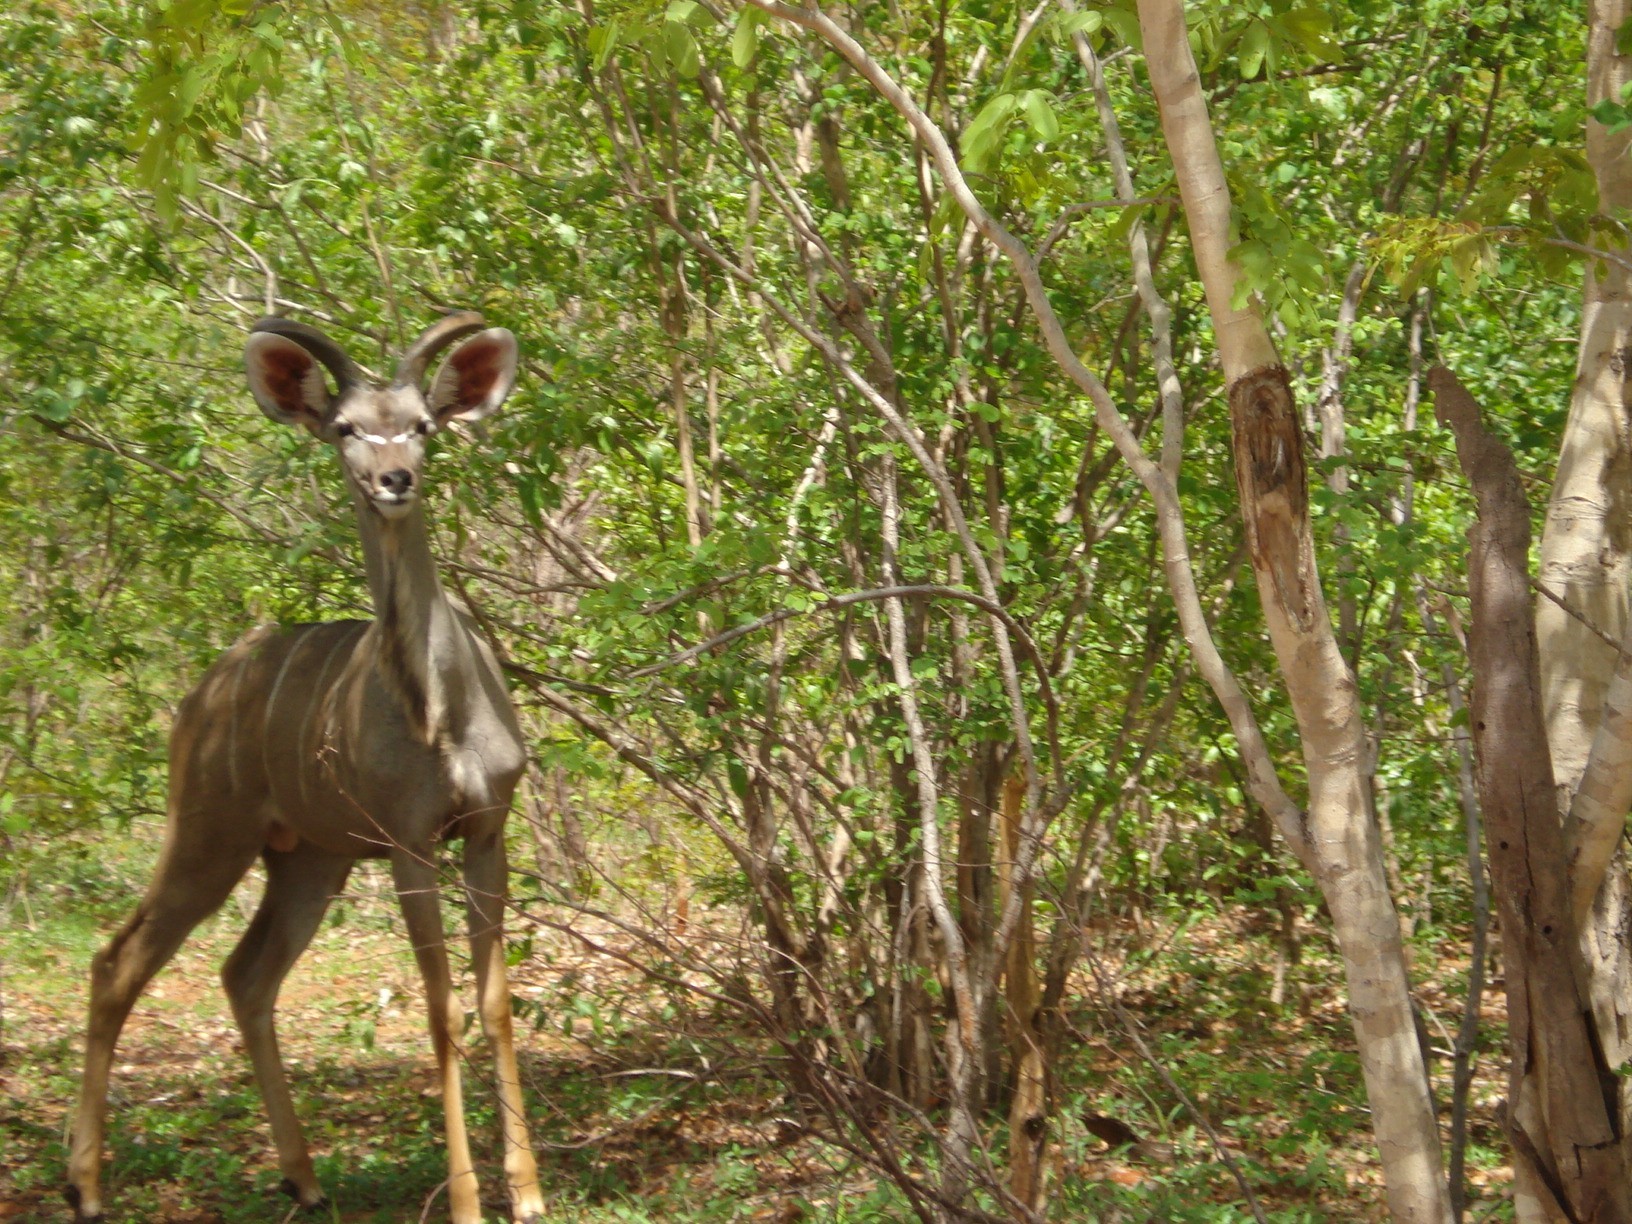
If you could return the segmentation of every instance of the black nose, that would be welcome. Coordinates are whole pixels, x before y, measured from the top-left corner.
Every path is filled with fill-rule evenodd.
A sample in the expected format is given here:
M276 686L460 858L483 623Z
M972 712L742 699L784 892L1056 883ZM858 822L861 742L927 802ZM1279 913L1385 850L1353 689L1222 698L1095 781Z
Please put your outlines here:
M382 473L378 479L381 488L385 491L399 495L411 491L414 481L413 473L405 469L396 469Z

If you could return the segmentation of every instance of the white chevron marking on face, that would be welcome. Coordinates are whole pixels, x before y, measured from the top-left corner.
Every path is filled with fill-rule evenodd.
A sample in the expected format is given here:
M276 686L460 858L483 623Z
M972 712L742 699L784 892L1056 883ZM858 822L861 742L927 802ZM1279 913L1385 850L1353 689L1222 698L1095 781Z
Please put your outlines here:
M356 436L362 440L372 445L379 446L404 443L416 436L414 431L405 432L388 438L383 436L358 431Z

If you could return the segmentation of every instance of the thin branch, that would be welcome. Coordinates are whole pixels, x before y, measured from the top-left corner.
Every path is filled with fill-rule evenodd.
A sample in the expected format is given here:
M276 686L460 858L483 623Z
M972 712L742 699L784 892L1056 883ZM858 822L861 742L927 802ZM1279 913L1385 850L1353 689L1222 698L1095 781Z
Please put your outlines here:
M1622 650L1622 643L1603 630L1587 617L1584 613L1568 604L1563 596L1559 594L1535 577L1531 576L1526 579L1533 590L1555 605L1618 653Z
M263 275L263 292L261 296L266 314L275 314L278 300L278 278L270 263L246 240L214 215L183 197L179 202L185 211L213 226L230 241L242 249Z
M288 540L242 512L229 501L201 487L182 473L117 443L96 436L78 432L63 425L38 416L32 416L38 424L60 438L87 447L101 450L148 469L180 485L188 487L193 494L209 502L264 540L285 548ZM319 555L331 555L326 550Z
M1060 366L1094 404L1096 419L1149 492L1156 505L1168 575L1185 636L1201 672L1222 704L1240 745L1255 797L1271 812L1301 860L1310 852L1301 809L1282 788L1260 728L1240 685L1220 655L1203 616L1191 564L1181 508L1174 483L1145 453L1102 382L1078 358L1051 303L1037 266L1024 244L990 215L969 186L942 131L852 37L824 13L767 0L747 0L761 10L816 32L839 52L906 121L931 154L944 183L966 216L1016 267L1048 349ZM1021 846L1022 863L1031 866L1036 848L1032 829ZM1019 918L1017 912L1003 915L1005 929Z
M630 679L648 676L688 661L744 637L809 612L826 612L861 603L905 597L927 597L960 600L980 608L999 620L1020 644L1036 672L1048 714L1052 738L1058 715L1058 703L1049 680L1048 669L1033 639L1005 608L972 591L938 584L913 584L892 586L826 597L812 609L782 608L702 641L659 662L647 665L628 673ZM1058 773L1063 768L1057 758L1053 766Z

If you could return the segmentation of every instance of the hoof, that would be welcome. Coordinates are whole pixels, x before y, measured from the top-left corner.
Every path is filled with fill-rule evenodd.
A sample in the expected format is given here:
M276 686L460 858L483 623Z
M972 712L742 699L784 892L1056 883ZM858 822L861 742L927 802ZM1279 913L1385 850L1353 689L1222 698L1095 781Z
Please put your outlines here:
M102 1216L100 1209L90 1212L85 1211L82 1206L82 1195L80 1189L73 1185L68 1185L63 1190L64 1197L73 1210L76 1223L101 1220Z
M290 1178L284 1178L280 1184L279 1188L281 1192L296 1202L306 1212L326 1211L329 1207L329 1201L326 1196L320 1192L316 1198L310 1202L304 1201L301 1192L296 1184Z

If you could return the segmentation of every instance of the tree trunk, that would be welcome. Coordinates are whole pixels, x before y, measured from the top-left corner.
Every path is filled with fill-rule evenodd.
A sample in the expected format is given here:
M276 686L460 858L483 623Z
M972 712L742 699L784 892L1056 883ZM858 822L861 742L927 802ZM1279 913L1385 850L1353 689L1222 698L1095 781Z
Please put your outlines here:
M1595 831L1580 821L1584 773L1614 745L1593 746L1605 720L1610 681L1617 668L1616 650L1607 641L1623 640L1629 629L1628 592L1632 574L1632 442L1632 275L1619 263L1587 261L1576 380L1539 552L1541 584L1558 602L1542 596L1535 605L1546 731L1562 806L1573 813L1564 833L1572 861ZM1596 1038L1607 1066L1620 1067L1632 1059L1632 908L1624 856L1616 854L1598 886L1590 876L1572 872L1579 926ZM1588 106L1618 100L1632 78L1632 60L1616 52L1617 33L1632 15L1629 0L1590 0L1587 54ZM1590 116L1587 122L1587 153L1599 190L1601 212L1612 216L1632 206L1632 130L1613 133ZM1632 1135L1632 1094L1625 1079L1615 1079L1612 1118L1618 1135ZM1598 813L1603 840L1618 841L1626 813L1624 805ZM1528 1207L1535 1190L1521 1184L1517 1200L1520 1221L1546 1217Z
M998 743L987 741L974 746L960 786L955 873L958 921L975 971L992 964L997 914L1001 911L994 893L996 886L992 850L993 818L1002 803L1004 755ZM1002 1088L1002 1044L993 1038L998 1030L1000 1000L995 989L984 991L982 1014L975 1018L985 1059L977 1071L977 1098L983 1105L992 1104Z
M1618 1081L1593 1033L1587 970L1571 910L1567 854L1544 727L1541 675L1528 581L1529 509L1511 453L1483 428L1476 403L1449 371L1439 368L1429 374L1439 417L1455 431L1459 459L1478 500L1469 567L1472 625L1468 646L1474 679L1471 712L1491 868L1502 924L1511 1059L1507 1119L1519 1188L1548 1221L1617 1222L1632 1220L1632 1188L1617 1122Z
M1010 889L1022 889L1022 915L1009 949L1005 971L1006 1026L1012 1063L1013 1091L1009 1114L1009 1186L1014 1197L1032 1211L1041 1212L1045 1198L1044 1157L1048 1133L1048 1078L1044 1055L1045 1031L1035 956L1035 941L1031 912L1032 882L1014 879L1020 845L1025 787L1024 777L1011 773L1004 783L1001 802L1004 848L1002 882L1005 903Z
M1380 842L1365 803L1362 774L1365 746L1352 677L1337 650L1314 566L1301 435L1286 375L1255 312L1231 309L1238 273L1227 257L1228 199L1187 39L1182 5L1170 0L1140 4L1148 56L1222 355L1232 407L1251 553L1269 628L1300 725L1311 790L1307 813L1287 797L1240 685L1217 651L1197 595L1180 505L1170 476L1150 460L1104 386L1075 354L1029 250L990 214L970 187L944 134L847 31L821 10L750 0L755 7L819 33L905 118L930 154L952 197L978 231L1013 261L1050 353L1095 405L1095 418L1153 498L1162 535L1164 562L1187 645L1230 719L1254 795L1274 814L1278 827L1322 885L1348 969L1350 999L1391 1206L1396 1220L1449 1222L1450 1214L1434 1112L1412 1010L1397 920L1384 877ZM872 400L889 416L886 398Z
M1297 720L1308 774L1307 859L1327 902L1346 969L1350 1008L1392 1215L1396 1221L1448 1221L1451 1215L1434 1107L1417 1034L1397 915L1388 891L1381 842L1367 802L1364 773L1366 745L1353 676L1338 650L1315 563L1301 425L1288 375L1252 302L1236 307L1239 272L1228 256L1230 199L1187 34L1182 0L1139 0L1147 66L1160 109L1225 374L1238 487L1248 548L1269 633Z
M1632 274L1618 262L1588 261L1577 374L1541 545L1540 580L1568 606L1614 641L1627 623L1628 585L1632 572L1632 398L1628 393L1628 367L1632 360ZM1588 626L1549 599L1538 602L1536 619L1547 724L1557 784L1569 795L1580 780L1599 719L1616 652ZM1632 7L1628 0L1592 0L1588 52L1588 105L1619 100L1621 87L1632 79L1632 62L1614 53L1615 34ZM1587 153L1598 183L1601 210L1608 215L1632 206L1632 130L1611 135L1602 124L1588 118Z

